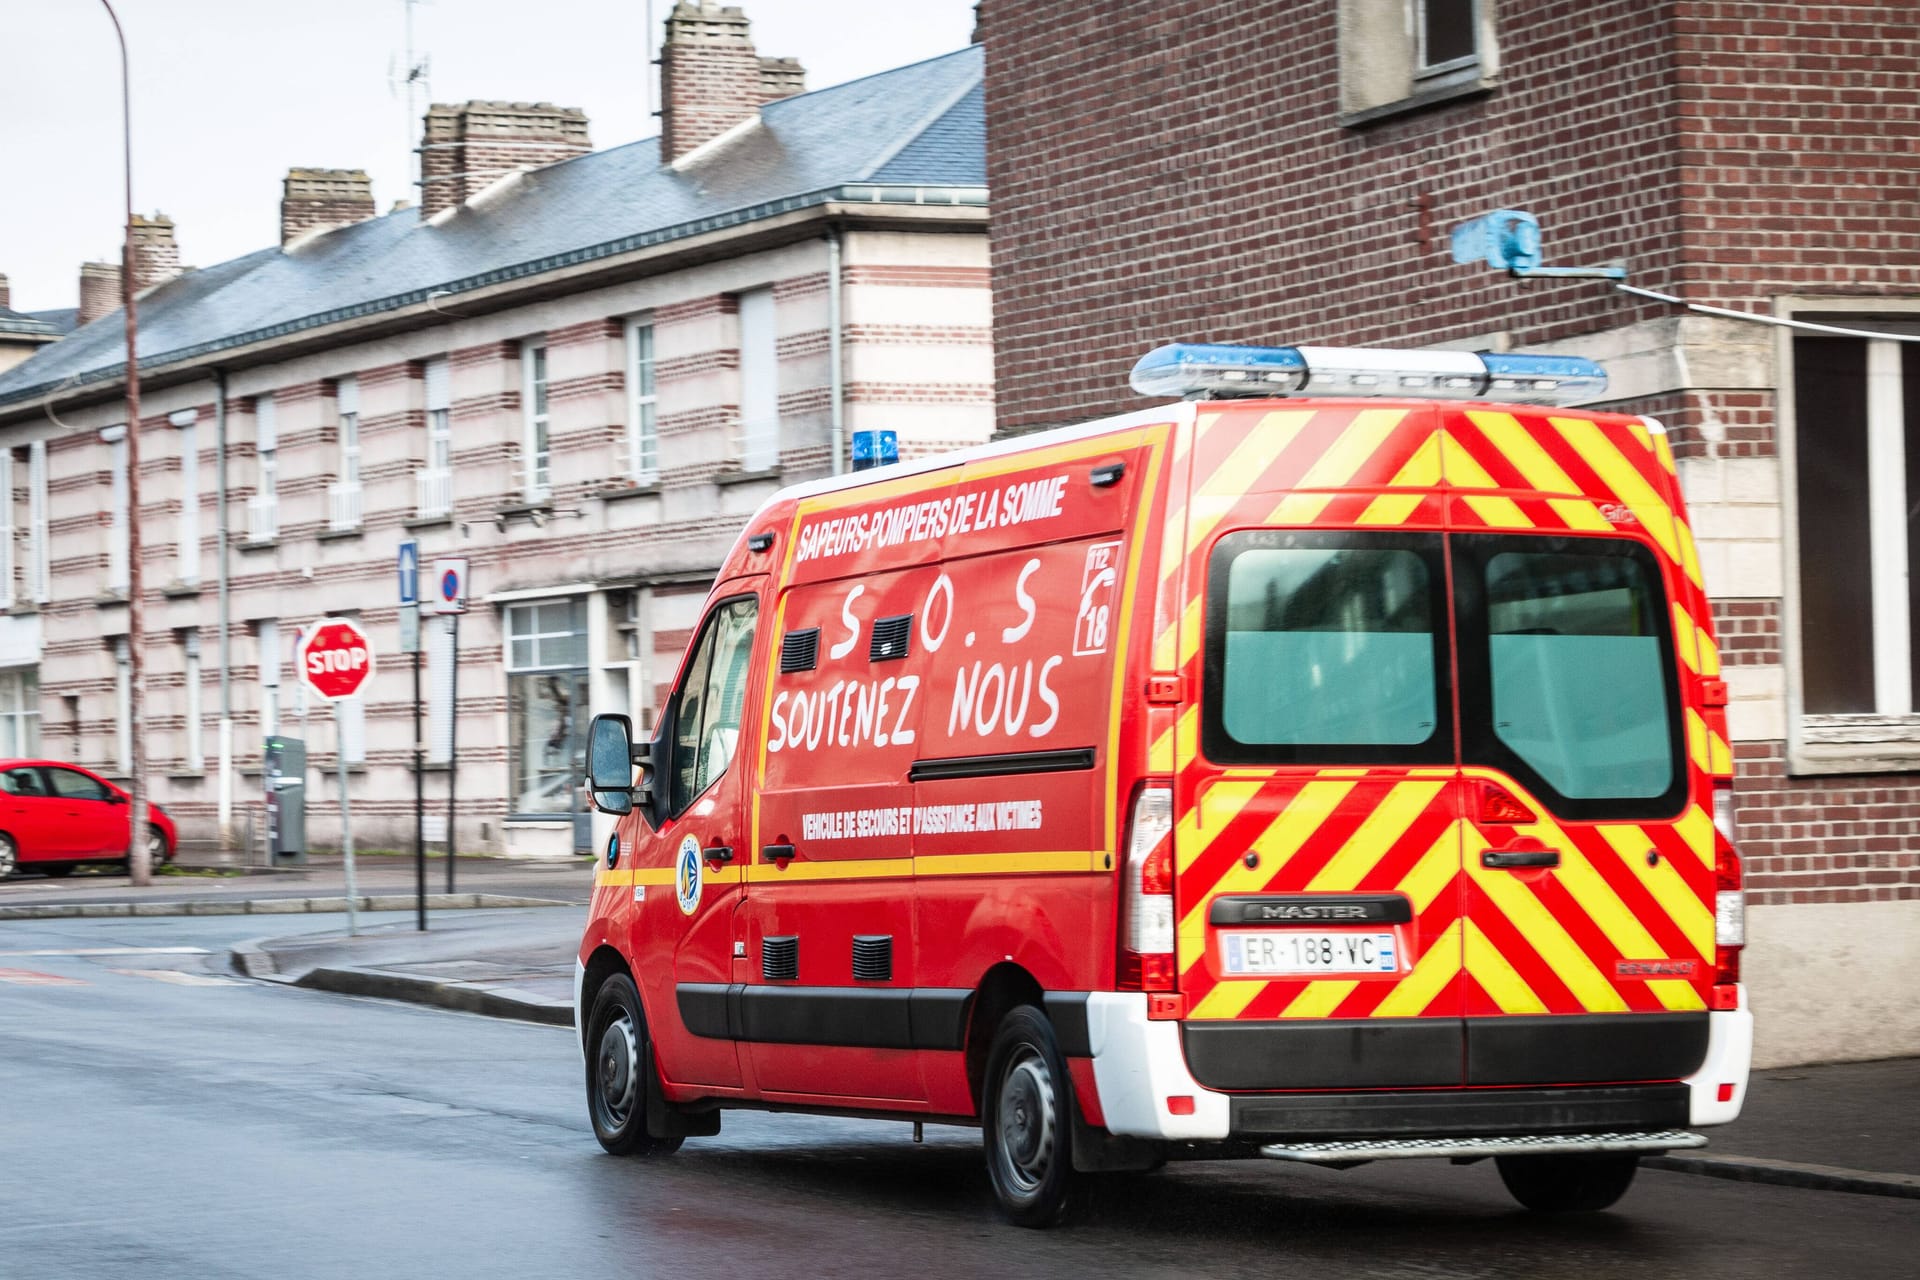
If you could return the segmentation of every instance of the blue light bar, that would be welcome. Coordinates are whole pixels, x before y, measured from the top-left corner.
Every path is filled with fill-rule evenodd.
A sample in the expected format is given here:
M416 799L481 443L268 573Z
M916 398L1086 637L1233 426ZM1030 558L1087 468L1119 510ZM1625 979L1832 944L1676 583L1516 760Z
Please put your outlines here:
M1142 395L1196 399L1312 395L1482 400L1567 406L1595 401L1605 393L1608 378L1602 366L1584 357L1433 350L1300 347L1272 348L1206 344L1170 344L1146 353L1132 370L1131 386Z

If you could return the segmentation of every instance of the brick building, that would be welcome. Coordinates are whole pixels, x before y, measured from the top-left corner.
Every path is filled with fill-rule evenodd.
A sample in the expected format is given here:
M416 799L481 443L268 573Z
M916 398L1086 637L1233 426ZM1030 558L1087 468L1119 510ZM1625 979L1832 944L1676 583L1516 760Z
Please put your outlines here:
M194 839L260 810L261 741L275 731L308 739L310 824L316 845L338 839L334 753L346 751L358 843L365 849L412 845L411 670L398 653L395 553L402 539L418 539L421 558L468 556L475 604L457 633L427 625L429 812L443 809L452 734L447 693L457 660L459 847L561 854L589 843L577 783L589 710L622 707L646 724L694 625L711 575L746 517L781 483L826 472L852 432L886 426L912 454L983 440L993 425L980 53L976 48L808 94L795 64L757 55L740 9L682 2L667 20L669 118L705 120L702 130L593 152L582 113L545 104L477 102L430 108L423 123L423 205L379 216L364 172L291 169L282 188L282 243L226 263L181 271L170 221L143 220L141 507L128 512L118 309L0 374L0 754L35 750L121 773L135 732L143 733L156 795ZM382 659L372 690L342 718L304 705L288 666L298 629L325 614L358 615ZM128 722L128 521L143 534L145 716ZM673 62L692 43L692 61L751 73L678 78ZM111 275L89 263L82 290L97 303ZM221 769L223 688L234 764Z
M1633 296L1602 281L1524 281L1450 260L1448 228L1500 207L1537 213L1551 264L1627 267L1627 283L1707 306L1896 335L1920 334L1920 9L1905 2L1762 4L1729 0L1251 0L1243 4L984 0L999 428L1015 432L1139 405L1125 387L1131 361L1165 340L1519 348L1595 355L1611 370L1610 407L1659 416L1674 434L1727 666L1751 914L1748 962L1765 1061L1920 1052L1920 1021L1904 975L1920 961L1920 598L1908 569L1920 545L1920 350L1911 344L1768 325Z

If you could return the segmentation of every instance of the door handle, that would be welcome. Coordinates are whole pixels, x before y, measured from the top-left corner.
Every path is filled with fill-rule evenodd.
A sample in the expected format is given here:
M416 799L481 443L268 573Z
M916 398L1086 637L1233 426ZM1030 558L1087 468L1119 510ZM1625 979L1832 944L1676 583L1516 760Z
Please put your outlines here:
M734 855L732 848L724 845L702 849L702 856L708 862L718 864L730 863L733 859Z
M761 853L763 862L777 862L790 860L796 856L796 847L791 844L772 844L763 846Z
M1547 868L1556 867L1561 863L1560 851L1550 849L1536 850L1502 851L1487 849L1481 853L1482 866L1489 868Z

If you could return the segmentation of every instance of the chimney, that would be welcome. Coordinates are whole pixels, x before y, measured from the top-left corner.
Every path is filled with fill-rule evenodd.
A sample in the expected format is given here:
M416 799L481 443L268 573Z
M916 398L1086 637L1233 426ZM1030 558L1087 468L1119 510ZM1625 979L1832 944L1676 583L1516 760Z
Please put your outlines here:
M660 61L662 88L662 161L669 164L744 121L754 117L761 105L804 92L804 70L795 58L760 58L751 41L748 19L739 7L718 5L706 0L679 0L668 17Z
M77 325L84 326L119 309L121 302L121 270L117 264L98 262L82 263L80 274Z
M548 103L517 103L494 101L470 101L460 105L436 104L427 110L422 148L422 220L459 206L506 174L590 153L587 116L578 108L560 108Z
M370 178L364 170L292 168L287 173L283 186L280 241L283 247L300 235L353 224L377 216Z
M10 282L4 274L0 274L0 310L10 310Z
M181 274L180 254L174 238L174 223L163 214L157 212L150 218L136 214L133 218L133 235L136 253L135 292L141 292Z

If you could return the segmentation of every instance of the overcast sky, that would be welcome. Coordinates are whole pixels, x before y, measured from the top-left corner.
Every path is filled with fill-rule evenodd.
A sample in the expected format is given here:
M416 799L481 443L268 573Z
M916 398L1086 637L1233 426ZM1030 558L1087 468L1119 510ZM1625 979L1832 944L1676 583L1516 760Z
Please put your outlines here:
M133 71L134 207L172 216L185 263L209 265L276 242L281 178L293 166L367 169L382 212L399 199L415 200L409 170L420 127L388 85L403 64L404 0L117 0ZM0 273L9 276L16 311L74 306L80 262L119 259L123 202L118 59L111 26L98 0L0 0ZM455 102L478 98L549 102L585 109L596 150L658 134L646 104L649 67L670 0L652 0L652 31L646 0L426 0L415 8L416 49L431 59L431 101ZM973 0L734 0L746 9L760 54L799 57L812 90L961 48L971 36Z

